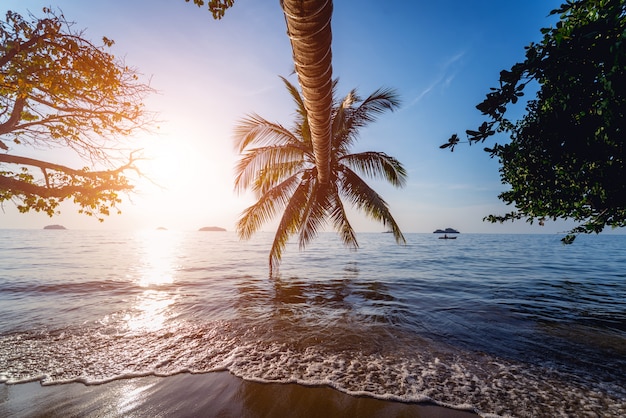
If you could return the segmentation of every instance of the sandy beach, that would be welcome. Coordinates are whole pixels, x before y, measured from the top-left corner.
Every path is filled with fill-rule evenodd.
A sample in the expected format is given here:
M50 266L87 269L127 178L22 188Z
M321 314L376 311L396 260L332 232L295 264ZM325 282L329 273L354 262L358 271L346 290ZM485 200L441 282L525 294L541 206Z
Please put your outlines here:
M327 387L306 387L294 384L267 384L244 381L226 372L201 374L182 374L166 377L150 376L117 380L99 385L86 385L79 383L43 386L38 382L10 385L0 385L0 416L5 417L212 417L412 417L437 418L468 418L477 415L468 411L461 411L428 404L416 404L386 401L363 397L353 397Z

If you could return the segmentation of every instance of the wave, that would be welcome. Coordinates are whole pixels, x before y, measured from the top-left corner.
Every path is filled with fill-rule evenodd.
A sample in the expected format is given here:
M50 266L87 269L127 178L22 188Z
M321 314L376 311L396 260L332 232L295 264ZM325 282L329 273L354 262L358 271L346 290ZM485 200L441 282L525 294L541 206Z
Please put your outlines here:
M6 369L0 370L0 380L12 384L37 380L46 385L73 382L100 384L123 378L152 375L165 376L181 373L204 373L226 371L246 380L259 382L294 383L310 386L326 385L351 395L407 402L431 401L444 406L465 409L469 406L483 414L514 414L523 405L528 415L537 417L574 414L579 410L602 413L614 411L616 417L626 413L626 389L618 382L586 380L580 377L546 367L516 362L389 330L385 327L371 327L367 336L348 327L320 330L316 333L291 326L272 334L251 324L222 321L200 326L183 323L153 332L126 332L94 326L85 328L0 335L0 364L5 364ZM285 340L285 334L292 334L291 340Z

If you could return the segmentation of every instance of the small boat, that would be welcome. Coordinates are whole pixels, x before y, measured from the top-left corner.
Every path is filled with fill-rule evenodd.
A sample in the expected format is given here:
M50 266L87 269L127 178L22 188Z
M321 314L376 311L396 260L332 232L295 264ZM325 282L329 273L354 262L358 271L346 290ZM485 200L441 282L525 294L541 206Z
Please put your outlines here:
M454 239L458 238L456 236L452 237L450 237L446 235L445 235L441 237L437 237L440 239Z

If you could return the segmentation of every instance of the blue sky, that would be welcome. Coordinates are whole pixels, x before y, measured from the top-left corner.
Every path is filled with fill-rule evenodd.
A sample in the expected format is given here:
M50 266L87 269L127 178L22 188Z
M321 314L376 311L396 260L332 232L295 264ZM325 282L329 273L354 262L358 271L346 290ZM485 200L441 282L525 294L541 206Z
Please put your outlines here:
M156 134L134 137L135 144L153 158L144 168L160 186L141 180L137 192L124 201L121 215L112 215L103 224L77 214L74 205L63 205L61 215L51 219L41 214L18 214L12 203L4 203L4 213L0 213L0 228L40 228L49 223L60 223L71 229L144 228L196 229L213 224L232 230L240 213L254 201L251 195L237 195L233 190L233 170L237 157L232 145L232 130L237 120L254 111L270 120L289 125L293 117L292 103L278 76L287 76L293 83L291 50L278 0L238 0L222 21L214 21L208 12L182 0L115 0L88 2L81 0L3 0L3 9L40 14L43 6L58 8L94 41L106 36L115 40L114 54L138 69L158 92L146 101L149 110L157 112L162 122ZM475 106L497 82L499 72L524 58L524 46L541 39L540 28L550 26L555 20L547 14L562 2L549 0L505 1L498 0L456 1L451 0L398 2L335 0L333 20L333 75L338 79L341 96L356 87L363 97L380 87L396 88L403 101L399 111L382 115L378 121L363 130L355 151L380 150L398 158L410 173L407 187L397 190L383 183L371 182L391 207L392 213L404 232L431 232L437 228L453 227L465 232L535 232L554 233L566 230L572 223L548 224L544 227L523 222L493 225L482 222L484 215L509 211L496 197L504 188L499 179L498 164L482 151L482 146L460 147L453 153L438 148L453 133L461 134L484 121ZM383 231L383 227L355 213L353 223L358 231ZM46 153L65 163L82 166L81 162L58 149ZM31 155L32 151L15 149L14 153Z

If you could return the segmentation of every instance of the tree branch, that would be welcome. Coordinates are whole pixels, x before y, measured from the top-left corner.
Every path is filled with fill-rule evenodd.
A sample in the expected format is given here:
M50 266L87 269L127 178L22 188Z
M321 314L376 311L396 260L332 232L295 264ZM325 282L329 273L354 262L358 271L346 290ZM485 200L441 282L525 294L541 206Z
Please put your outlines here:
M39 196L43 198L55 198L64 199L74 195L83 194L94 195L100 192L107 191L120 191L131 190L134 186L126 184L117 184L113 185L109 184L96 186L64 186L56 188L50 188L4 176L0 175L0 190L11 190L15 195L22 194Z
M43 170L50 169L65 173L66 174L94 179L100 178L107 175L116 175L126 170L131 169L138 171L134 164L135 159L132 154L129 158L129 162L113 170L95 171L86 171L73 169L69 167L44 161L31 158L6 154L0 154L0 163L19 164L37 167Z
M18 123L21 119L21 115L24 108L26 104L26 97L18 97L15 102L12 110L11 115L5 122L0 124L0 135L8 133L14 130ZM0 139L0 148L8 151L8 147Z

